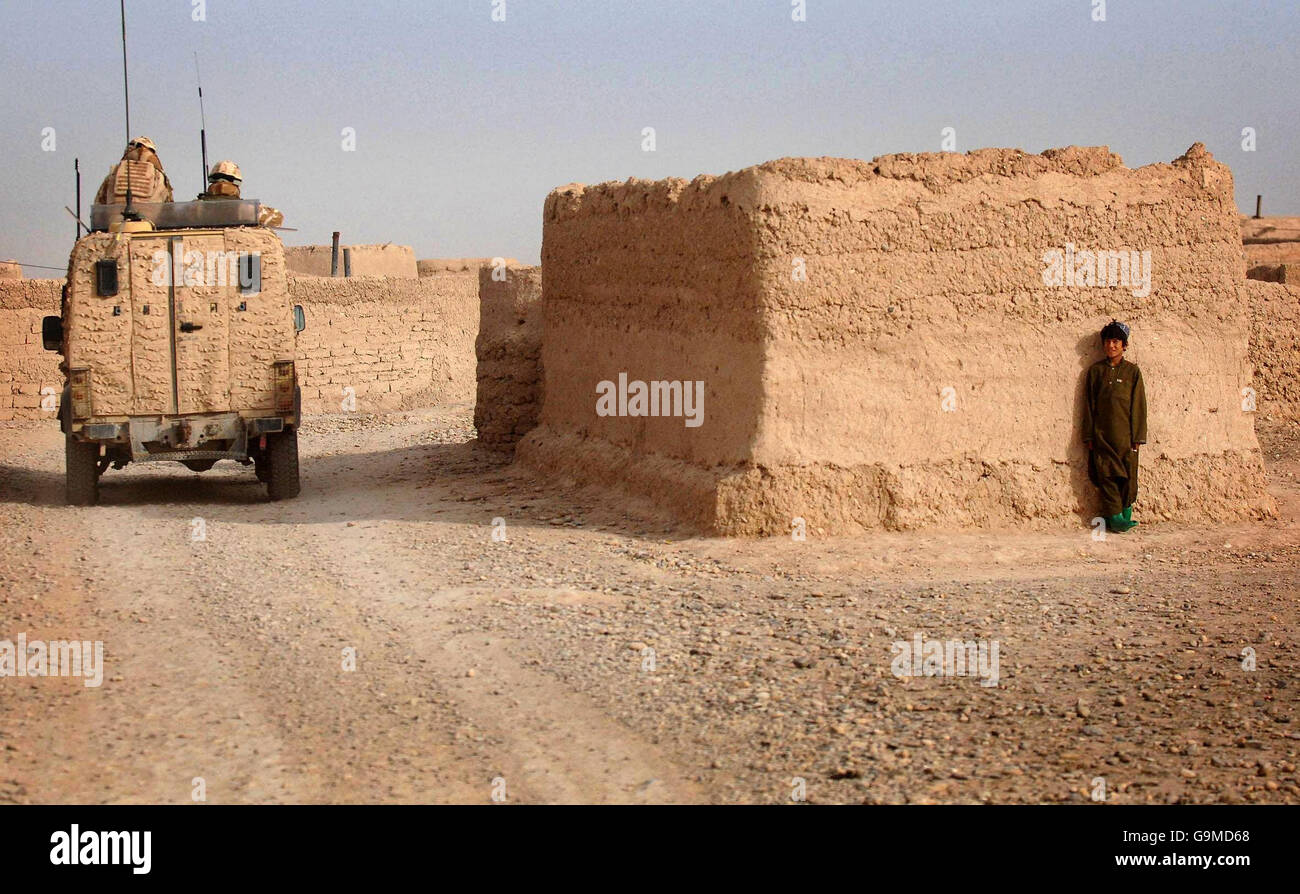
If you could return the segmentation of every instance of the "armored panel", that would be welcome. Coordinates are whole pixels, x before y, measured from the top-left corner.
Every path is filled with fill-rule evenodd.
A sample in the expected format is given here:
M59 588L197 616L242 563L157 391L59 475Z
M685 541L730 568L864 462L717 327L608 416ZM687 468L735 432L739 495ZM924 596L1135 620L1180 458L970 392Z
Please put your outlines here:
M177 257L173 331L176 347L176 384L179 413L222 412L230 408L228 333L227 319L233 302L238 302L239 272L238 252L226 252L224 238L219 234L173 238L173 251Z
M224 232L225 249L228 254L243 255L256 254L260 271L260 291L243 295L236 284L229 314L230 406L236 409L274 409L274 362L295 359L296 334L289 302L283 247L278 237L271 231L255 227L230 229Z
M70 263L68 300L65 310L70 368L90 370L93 416L152 416L262 410L275 413L274 363L295 358L296 336L289 300L282 244L274 233L261 227L109 235L99 232L83 238L74 249ZM118 265L119 290L115 296L96 294L96 263L107 261ZM250 267L260 274L247 284L243 280ZM251 256L256 263L240 263Z
M65 329L69 353L67 358L69 369L89 369L91 373L91 408L95 415L124 415L132 412L134 393L132 374L132 316L128 295L98 296L96 285L96 265L100 260L117 263L119 284L129 282L129 242L104 235L86 236L77 244L70 259Z
M175 412L172 370L171 316L169 307L171 260L169 239L163 236L134 237L130 241L130 293L122 296L123 314L130 314L132 337L129 369L132 373L134 399L128 412L132 414L162 414Z
M255 200L233 199L218 199L201 201L160 203L134 203L135 210L144 219L152 222L157 229L200 229L259 225L260 203ZM91 231L106 231L113 222L120 221L125 210L125 204L94 205L91 209Z
M153 195L158 177L158 171L151 163L125 160L118 165L113 181L113 195L124 202L129 189L134 196L148 197Z

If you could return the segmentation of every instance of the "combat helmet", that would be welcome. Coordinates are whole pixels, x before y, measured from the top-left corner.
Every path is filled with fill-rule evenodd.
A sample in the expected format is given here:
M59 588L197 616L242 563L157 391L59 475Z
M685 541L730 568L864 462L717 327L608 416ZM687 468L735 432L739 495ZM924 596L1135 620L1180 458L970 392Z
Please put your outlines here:
M239 185L242 181L242 173L239 167L234 162L227 160L223 160L216 163L212 168L209 174L209 181L222 180L226 180Z

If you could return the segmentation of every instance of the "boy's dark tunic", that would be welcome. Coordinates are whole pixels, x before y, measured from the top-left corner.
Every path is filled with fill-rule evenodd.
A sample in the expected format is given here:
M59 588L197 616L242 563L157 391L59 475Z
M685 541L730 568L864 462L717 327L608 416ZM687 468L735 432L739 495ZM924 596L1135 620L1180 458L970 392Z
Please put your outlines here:
M1145 443L1147 435L1146 404L1144 388L1139 368L1125 359L1113 367L1105 358L1088 369L1085 388L1083 438L1091 441L1089 476L1101 493L1101 514L1111 518L1135 502L1137 492L1138 454L1132 450L1134 445Z

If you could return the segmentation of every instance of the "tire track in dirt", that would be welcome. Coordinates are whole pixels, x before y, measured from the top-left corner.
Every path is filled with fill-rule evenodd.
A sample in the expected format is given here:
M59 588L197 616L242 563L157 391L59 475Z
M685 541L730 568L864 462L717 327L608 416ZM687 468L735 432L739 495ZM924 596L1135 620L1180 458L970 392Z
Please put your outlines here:
M1295 800L1293 592L1298 545L1294 512L1266 524L1215 527L1145 526L1134 536L1093 543L1089 531L941 532L792 542L666 538L618 505L536 481L473 452L459 408L392 420L322 418L304 432L303 496L270 505L248 471L222 466L201 476L157 464L106 475L103 506L79 510L62 506L62 446L57 430L0 428L0 638L17 633L105 640L110 667L99 691L69 680L0 681L0 801L189 801L191 777L205 776L210 801L490 803L496 777L505 778L507 802L787 801L791 774L808 778L810 799L830 802L936 800L1067 801L1105 764L1124 800ZM1008 644L1006 678L996 691L888 676L889 641L916 629L990 635ZM1274 457L1273 484L1295 504L1296 456ZM1236 674L1236 652L1249 641L1261 652L1258 676ZM661 666L648 677L639 666L641 645L652 644ZM507 518L510 542L492 542L492 520ZM357 671L342 671L343 648L356 649ZM207 539L190 540L198 517Z
M108 668L103 688L65 694L57 726L32 713L17 722L27 755L60 754L57 767L37 758L21 772L26 798L37 801L189 802L193 778L202 776L210 802L488 802L494 776L506 776L510 802L554 802L699 800L699 796L656 750L545 675L517 663L503 642L456 635L454 621L427 598L455 583L441 566L422 567L390 547L450 526L427 519L446 494L408 487L411 429L326 433L304 438L303 497L268 505L246 470L220 468L200 476L157 464L106 475L101 506L80 510L58 505L62 468L57 431L24 456L20 487L7 496L9 508L51 549L42 559L55 569L87 569L87 575L62 574L52 583L70 631L106 642ZM343 648L356 650L356 672L342 669ZM73 682L51 679L44 690L72 690ZM313 463L313 455L336 452L337 461ZM452 525L452 537L475 537L462 525ZM191 539L200 523L204 540Z
M514 639L478 632L456 632L458 622L447 610L498 597L501 591L480 592L459 588L434 594L435 626L429 636L433 646L426 653L445 684L469 717L491 732L498 771L494 776L505 780L508 799L537 803L697 803L708 799L680 767L663 752L543 671L533 669L516 656ZM540 591L522 591L536 599Z

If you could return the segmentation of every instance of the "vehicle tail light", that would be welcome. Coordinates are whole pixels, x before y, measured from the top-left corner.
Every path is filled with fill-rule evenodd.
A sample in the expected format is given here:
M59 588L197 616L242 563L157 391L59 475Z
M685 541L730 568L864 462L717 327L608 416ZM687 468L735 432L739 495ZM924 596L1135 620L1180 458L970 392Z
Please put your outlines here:
M294 395L296 382L295 361L279 361L274 364L274 382L275 408L277 412L283 414L292 413L294 409Z
M79 420L90 418L92 414L91 387L90 369L81 369L70 369L69 374L71 412L72 419Z

